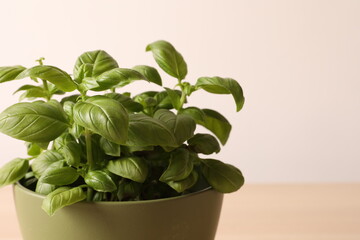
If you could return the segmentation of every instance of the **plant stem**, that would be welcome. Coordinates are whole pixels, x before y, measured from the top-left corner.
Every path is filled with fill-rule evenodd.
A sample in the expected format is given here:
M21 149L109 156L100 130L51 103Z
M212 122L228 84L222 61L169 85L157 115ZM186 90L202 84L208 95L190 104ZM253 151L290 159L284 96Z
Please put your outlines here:
M94 161L93 163L92 148L91 137L91 133L89 129L85 129L85 134L86 150L87 158L87 162L89 166L89 170L91 170L93 169Z
M179 85L181 89L181 94L182 92L180 100L180 108L178 109L182 109L184 103L186 98L186 94L184 90L184 87L180 79L178 79L178 85Z
M87 190L87 199L85 200L89 201L92 201L93 195L93 189L90 187L88 187Z
M182 91L182 94L180 100L180 108L178 109L182 109L184 103L186 98L186 95L184 91Z
M46 99L49 101L51 99L49 90L48 86L47 81L42 79L44 90L45 90L47 94Z
M49 101L51 98L48 86L47 81L42 79L44 90L45 90L47 94L46 99ZM40 64L38 65L43 66L43 60L44 60L46 59L42 57L40 58L37 60L36 61Z

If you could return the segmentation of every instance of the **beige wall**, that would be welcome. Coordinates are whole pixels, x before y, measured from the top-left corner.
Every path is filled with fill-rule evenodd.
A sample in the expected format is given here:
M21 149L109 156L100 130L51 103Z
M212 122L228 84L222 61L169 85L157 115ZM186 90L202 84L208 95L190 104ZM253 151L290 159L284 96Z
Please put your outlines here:
M249 182L271 182L360 181L360 1L341 0L335 1L318 0L296 1L265 0L239 1L192 0L184 1L157 0L127 1L83 1L65 0L59 1L14 0L2 2L0 18L1 33L0 48L0 66L20 64L27 66L35 64L34 60L42 56L46 57L46 63L59 66L71 73L75 58L85 50L104 49L114 56L123 67L130 67L136 64L155 64L150 54L143 52L146 44L159 39L165 39L173 43L186 59L189 67L188 80L194 82L199 75L232 77L238 80L243 87L246 95L246 105L242 112L234 114L235 107L230 96L211 97L205 93L196 93L191 99L202 107L210 107L220 111L232 122L234 127L229 143L217 157L241 168ZM24 152L22 143L0 134L1 152L0 165ZM0 85L0 110L17 100L11 94L19 84L14 82ZM137 91L147 89L149 85L135 84L131 89ZM165 86L173 86L175 82L168 77Z

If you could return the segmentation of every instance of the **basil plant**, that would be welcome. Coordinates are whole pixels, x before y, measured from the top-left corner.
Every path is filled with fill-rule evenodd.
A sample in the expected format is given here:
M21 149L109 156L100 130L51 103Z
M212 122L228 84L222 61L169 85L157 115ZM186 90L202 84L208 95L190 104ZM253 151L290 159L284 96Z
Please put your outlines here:
M23 186L45 196L42 207L50 216L63 207L82 201L133 201L173 197L211 187L219 192L228 193L238 190L244 183L242 173L235 167L215 159L203 157L220 151L220 146L227 142L232 126L222 114L210 109L201 109L188 103L188 98L194 92L200 90L215 94L231 94L235 102L237 112L242 109L244 102L243 92L238 82L231 78L211 77L199 77L195 85L184 80L187 74L187 65L182 56L171 44L165 41L156 41L146 46L146 51L152 52L155 61L162 70L175 79L173 88L162 87L162 79L156 69L150 66L140 65L130 68L121 68L113 57L103 50L86 52L77 58L72 75L54 66L43 65L43 58L38 60L39 64L30 68L20 66L0 67L0 83L28 78L32 83L20 87L16 92L22 92L19 102L5 109L0 115L0 131L8 136L24 141L27 148L28 158L17 158L4 165L0 170L0 187L18 182ZM140 80L161 86L162 91L148 91L135 95L121 91L124 86ZM195 133L197 124L205 127L209 133ZM58 95L66 94L62 99Z

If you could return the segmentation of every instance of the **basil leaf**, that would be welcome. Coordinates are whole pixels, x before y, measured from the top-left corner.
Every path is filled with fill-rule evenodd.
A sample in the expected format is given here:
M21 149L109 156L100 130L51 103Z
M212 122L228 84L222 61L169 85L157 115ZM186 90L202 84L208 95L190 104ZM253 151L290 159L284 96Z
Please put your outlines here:
M149 66L143 65L139 65L132 68L137 71L143 75L147 80L156 84L162 86L162 80L158 72L155 68Z
M189 157L189 151L185 149L179 148L172 152L171 155L169 164L167 168L161 176L159 180L163 182L174 181L179 181L184 179L188 177L192 171L193 169L193 163Z
M18 75L26 69L25 67L17 65L18 66L14 66L0 67L0 83L6 82L9 81L16 80Z
M64 95L65 93L64 91L60 90L56 87L57 86L51 83L49 81L48 84L47 83L49 92L52 96L53 94L60 95Z
M170 100L173 107L177 110L179 110L181 108L180 97L175 90L169 89L170 88L165 88Z
M77 94L73 94L75 95L72 95L62 98L63 99L59 102L62 104L63 104L67 101L69 101L75 103L81 98L81 95Z
M74 122L84 127L89 129L94 132L97 133L111 141L120 144L125 143L127 138L128 124L128 114L123 106L118 102L112 99L102 96L95 96L89 98L84 102L79 102L75 104L73 112L74 116Z
M144 160L142 158L138 157L125 157L115 160L109 161L107 168L109 171L117 175L137 182L142 183L145 181L148 174L148 167Z
M0 188L7 185L12 184L24 177L27 172L29 168L29 164L28 160L19 158L16 158L6 164L0 168Z
M84 131L84 128L75 123L73 123L73 125L71 129L69 129L69 133L73 135L76 138L80 138Z
M240 170L230 164L226 164L218 160L212 159L202 159L201 163L201 169L204 176L210 185L216 190L223 193L228 193L236 191L244 184L244 178Z
M109 71L103 73L96 78L97 84L98 82L99 87L91 89L94 91L101 91L113 88L114 87L122 87L136 80L146 80L148 81L145 76L136 71L131 69L121 68L116 68Z
M56 189L56 187L55 185L46 183L41 180L43 180L42 176L46 176L47 172L52 171L56 169L62 168L65 166L65 162L64 160L60 160L55 162L50 165L49 166L40 177L37 182L36 189L35 191L41 194L46 195Z
M86 174L84 179L87 185L88 185L98 192L112 192L116 190L117 188L115 184L109 175L105 172L100 170L95 170L97 171L91 171Z
M69 187L62 187L60 188L59 188L47 195L43 202L42 207L42 208L49 216L53 216L55 212L64 207L86 199L86 195L80 187L71 188Z
M68 165L77 167L78 166L79 166L81 159L81 155L82 151L81 147L77 142L73 141L69 142L65 145L65 146L60 149L59 150L59 151L64 157Z
M130 114L129 127L128 138L126 144L128 146L154 146L161 145L172 146L176 146L176 140L174 135L172 131L161 121L157 119L148 116L144 114Z
M245 100L243 95L243 91L241 87L237 81L233 79L229 78L213 77L202 77L197 80L197 82L195 86L203 89L208 92L218 94L232 94L236 104L236 108L238 112L242 109Z
M26 102L27 103L18 103L11 106L4 110L0 115L0 131L14 138L30 142L48 142L54 139L63 133L68 127L67 119L64 112L53 105L49 103L39 102L34 102L30 103Z
M64 111L71 120L73 119L73 108L75 104L76 103L74 103L70 101L67 101L63 103L63 109Z
M42 150L39 145L35 143L25 142L25 144L27 148L27 154L30 156L35 156L39 155L42 151Z
M187 107L189 108L181 109L180 108L179 113L187 115L193 118L196 122L196 123L200 124L200 123L204 124L206 117L205 113L200 109L196 107Z
M112 142L108 140L105 138L101 137L100 140L100 145L103 150L104 150L105 154L112 156L119 157L121 153L120 145Z
M196 124L194 120L186 115L181 115L183 114L176 115L172 112L168 110L164 109L159 109L161 110L156 111L154 115L154 118L158 119L164 122L170 130L172 130L176 139L176 142L178 146L193 136L196 128Z
M219 113L213 110L207 109L202 109L202 110L206 116L205 121L203 122L197 122L215 134L222 144L223 145L225 145L227 141L231 131L231 125L225 117Z
M75 141L74 137L70 134L67 132L63 134L57 138L53 141L53 147L57 150L59 150L66 146L69 142L71 142Z
M143 106L140 103L136 102L129 97L125 95L116 93L106 93L105 96L115 100L122 104L129 112L139 112L143 110Z
M14 94L20 91L25 91L20 97L20 101L26 98L30 99L35 98L46 98L48 97L48 93L41 87L32 85L23 85L14 92Z
M56 189L56 187L55 185L46 183L42 181L42 176L47 174L45 173L49 171L50 171L64 167L65 163L65 161L61 160L56 162L55 162L50 165L47 168L43 174L39 179L37 182L36 188L35 191L43 195L46 195L50 193Z
M180 99L182 94L181 91L177 90L170 89L171 95L172 93L172 98L169 96L168 91L164 91L157 93L154 97L157 101L157 108L160 109L166 109L179 108ZM177 95L179 96L175 96L175 92ZM185 102L186 104L186 100L185 98ZM182 109L178 109L179 111Z
M35 192L36 192L43 195L47 195L52 192L56 189L56 186L51 184L44 183L40 181L38 181L36 185L36 187Z
M93 69L93 64L89 63L85 63L81 65L78 70L77 77L74 79L79 83L81 83L84 78L88 78L92 77Z
M196 183L198 179L198 175L196 171L194 170L193 170L190 175L186 178L182 180L178 181L170 181L166 182L168 185L179 193L181 193L190 188Z
M53 66L44 65L40 65L27 69L19 74L16 78L16 79L20 79L28 77L33 78L39 78L48 81L52 83L61 90L66 92L70 92L76 89L76 85L71 78L69 74L68 74L64 71L58 68Z
M165 72L174 77L180 80L184 79L187 74L187 65L182 56L170 43L162 40L149 44L146 48L146 51L152 51L154 58L157 63Z
M95 78L91 77L86 77L84 78L83 78L81 83L78 86L79 91L83 93L84 93L89 90L91 89L95 89L95 88L99 87L99 85Z
M73 73L75 81L80 83L84 77L96 77L104 72L105 72L118 67L116 60L111 57L108 53L102 50L92 51L86 52L79 56L75 64Z
M189 148L197 153L207 154L218 153L220 150L220 146L217 140L214 136L207 134L197 134L188 140Z
M117 196L119 200L119 201L134 200L138 197L141 193L141 189L142 185L136 182L132 181L121 181L118 188Z
M57 168L48 170L41 176L40 180L41 182L59 186L71 184L77 180L79 176L79 175L75 169L71 167L60 167L62 168Z
M43 152L40 155L34 159L31 166L32 166L32 169L37 179L38 177L38 180L41 176L51 164L52 164L65 158L59 153L53 150L48 150Z

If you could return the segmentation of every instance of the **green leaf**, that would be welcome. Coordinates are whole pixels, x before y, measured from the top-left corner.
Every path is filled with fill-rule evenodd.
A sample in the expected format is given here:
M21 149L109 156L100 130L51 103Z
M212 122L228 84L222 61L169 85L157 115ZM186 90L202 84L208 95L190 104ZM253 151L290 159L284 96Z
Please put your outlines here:
M4 186L12 184L24 177L27 172L29 168L29 164L28 160L19 158L16 158L6 164L0 168L0 188Z
M64 207L86 199L86 195L80 187L71 188L69 187L62 187L60 188L59 188L47 195L43 202L42 207L42 208L49 216L53 216L55 212Z
M20 101L26 98L30 99L37 98L45 98L45 100L48 96L48 94L42 87L31 85L23 85L14 92L14 94L21 91L25 91L24 92L20 97Z
M225 145L227 141L231 131L231 125L225 117L219 113L213 110L207 109L203 109L201 110L205 113L206 117L204 122L197 122L215 134L222 144L223 145Z
M113 88L114 87L122 87L136 80L144 80L148 81L145 76L144 76L140 73L136 71L131 69L121 68L116 68L109 71L105 72L96 78L97 83L99 84L99 87L92 89L94 91L101 91Z
M78 86L79 91L83 93L87 92L89 90L94 89L99 87L99 85L95 78L91 77L86 77L82 79L82 81Z
M141 189L142 185L139 183L132 181L121 181L118 188L117 196L119 199L119 201L133 200L137 198L141 193Z
M73 119L73 109L74 105L76 104L70 101L67 101L63 103L63 109L64 111L70 119Z
M196 128L196 124L194 120L190 117L182 114L176 115L172 112L168 110L164 109L159 109L161 110L156 111L154 115L154 118L158 119L164 122L170 130L172 130L176 139L177 145L180 145L187 140L193 136Z
M181 107L180 97L175 90L169 89L170 88L165 88L168 95L170 99L172 106L177 110L179 110Z
M81 98L81 95L77 94L73 94L75 95L72 95L62 98L63 99L59 102L62 104L63 104L67 101L69 101L75 103Z
M179 108L180 99L182 94L183 93L179 90L176 90L172 89L171 91L172 95L172 99L169 95L167 91L163 91L158 93L153 97L156 99L157 103L157 108L160 109L166 109ZM177 95L179 96L175 96L175 92ZM185 103L187 102L185 98ZM178 109L179 111L182 109ZM175 103L175 107L174 105Z
M56 186L54 185L49 184L41 182L42 181L38 181L36 185L36 187L35 192L36 192L43 195L47 195L52 192L56 189Z
M78 73L75 79L76 82L81 83L84 78L91 78L93 73L93 64L89 63L85 63L81 65L78 70Z
M47 150L48 146L49 146L49 142L36 142L36 143L41 149L46 150Z
M41 176L37 182L37 183L35 191L43 195L46 195L50 193L56 189L56 187L55 185L46 183L42 181L42 177ZM65 161L64 160L60 160L55 162L50 165L47 168L43 174L44 175L46 175L47 172L50 171L64 167L65 163Z
M128 130L128 114L124 107L117 101L104 96L96 96L88 98L85 102L79 102L75 104L73 112L74 116L74 122L85 128L89 129L94 132L97 133L111 141L120 144L125 143L127 138Z
M64 167L60 168L57 168L48 170L41 176L40 180L41 182L50 184L60 186L71 184L77 180L79 176L79 175L75 169L71 167Z
M56 87L57 86L49 82L46 84L48 85L48 89L51 95L55 94L58 95L64 95L65 93L64 91L60 90Z
M30 156L35 156L39 155L42 151L41 147L39 145L35 143L25 142L25 144L27 148L27 154Z
M167 127L165 123L157 119L152 118L144 114L130 114L129 127L128 138L126 144L128 146L158 146L156 145L176 146L176 139L172 131Z
M75 123L73 123L73 125L69 131L69 133L73 135L76 138L80 138L84 131L84 128Z
M69 142L71 142L75 141L75 139L72 135L67 132L64 133L53 141L53 147L57 150L59 150L66 146Z
M75 64L73 73L74 77L74 78L78 83L82 83L81 82L84 77L96 77L104 72L105 72L118 67L118 65L116 61L106 52L102 50L95 50L97 51L92 51L86 52L79 56Z
M81 159L81 155L82 151L81 147L78 143L74 141L69 141L65 146L58 150L64 156L66 161L68 165L77 167L78 166L79 166Z
M174 150L171 154L170 160L169 164L167 168L161 176L159 180L163 182L174 181L179 181L184 179L188 177L192 171L193 169L193 163L189 157L189 153L188 150L181 148Z
M158 72L155 68L149 66L143 65L139 65L132 68L137 71L142 74L142 75L146 77L147 80L156 84L162 86L162 80Z
M63 133L68 127L67 119L64 112L53 105L53 104L41 102L34 102L30 103L26 102L22 103L18 103L11 106L4 110L0 115L0 131L14 138L30 142L48 142L54 139Z
M142 158L138 157L125 157L115 160L109 161L107 168L109 171L117 175L137 182L142 183L145 181L148 174L148 167L146 163Z
M116 190L117 188L115 184L111 178L105 171L97 170L95 171L91 171L86 174L84 179L85 179L86 184L93 188L95 190L99 192L112 192Z
M0 67L0 83L6 82L9 81L16 80L18 75L26 69L25 67L17 65L18 66L14 66Z
M174 77L180 80L184 79L187 74L187 65L182 56L170 43L162 40L149 44L146 48L146 51L152 51L154 58L157 63L165 72Z
M64 71L58 68L53 66L44 65L40 65L25 70L17 76L17 79L20 79L28 77L33 78L39 78L50 82L54 84L58 88L63 91L68 92L70 92L76 89L76 85L73 81L69 74L68 74Z
M105 96L115 100L122 104L129 112L139 112L143 110L143 106L140 103L136 102L129 97L125 95L116 93L106 93Z
M198 175L196 171L194 170L193 170L190 175L186 178L182 180L178 181L170 181L166 182L168 185L179 193L181 193L190 188L196 183L198 179Z
M202 159L201 169L204 176L210 185L216 190L223 193L228 193L236 191L244 184L244 178L240 170L230 164L226 164L218 160L212 159Z
M101 137L100 140L100 145L103 150L104 150L105 154L112 156L119 157L121 153L120 145L112 142L105 138Z
M196 122L196 123L200 124L204 124L206 118L206 114L200 109L196 107L187 107L189 108L181 109L180 108L179 113L187 115L193 118Z
M189 148L197 153L207 154L218 153L220 150L220 146L217 140L214 136L207 134L197 134L188 140Z
M39 156L34 159L31 166L36 178L40 178L41 176L47 169L50 165L56 162L64 159L64 158L61 154L56 151L52 150L49 150L42 152Z
M236 104L237 111L240 111L242 109L245 100L243 95L243 91L241 87L237 81L233 79L229 78L213 77L202 77L197 80L197 82L195 86L203 89L208 92L218 94L232 94Z

